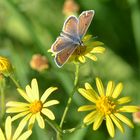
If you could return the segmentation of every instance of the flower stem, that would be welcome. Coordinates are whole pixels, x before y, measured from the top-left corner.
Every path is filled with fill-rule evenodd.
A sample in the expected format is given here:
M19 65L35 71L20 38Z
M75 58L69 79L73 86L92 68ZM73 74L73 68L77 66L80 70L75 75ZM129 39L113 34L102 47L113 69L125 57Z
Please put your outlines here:
M14 77L13 75L8 76L10 77L10 78L16 86L17 88L21 88L21 86L20 85Z
M3 118L5 111L5 101L4 88L2 87L0 87L0 91L1 99L1 120Z
M5 86L5 80L3 76L1 74L0 76L0 101L1 105L0 106L1 110L0 117L2 119L5 113L5 92L4 94Z
M62 129L65 118L69 109L70 105L72 101L72 98L76 90L78 81L79 69L79 65L77 62L75 65L76 69L75 73L74 86L74 87L69 98L67 102L67 104L64 110L60 123L60 125L59 125L61 129ZM58 135L57 133L57 140L61 140L59 133Z
M67 104L65 108L64 113L63 113L61 121L59 126L61 127L59 128L62 128L64 121L70 106L72 99L73 96L76 90L77 85L78 81L79 65L80 64L75 64L76 68L75 74L74 87L69 98L67 102Z
M79 126L69 129L63 130L63 133L71 133L75 131L86 127L87 125L88 124L83 124L81 125L77 125Z
M46 118L45 120L58 134L58 131L61 135L62 131L61 129L58 125L58 124L53 121Z

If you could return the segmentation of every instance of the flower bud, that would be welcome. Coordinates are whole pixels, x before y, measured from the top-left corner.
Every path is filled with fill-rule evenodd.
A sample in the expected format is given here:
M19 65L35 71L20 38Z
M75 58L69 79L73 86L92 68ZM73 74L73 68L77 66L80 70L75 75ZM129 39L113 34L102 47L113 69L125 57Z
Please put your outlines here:
M69 16L75 14L79 11L79 5L73 0L65 0L65 2L63 8L63 13L65 16Z
M2 74L7 77L11 75L12 71L13 71L12 66L9 60L5 57L0 56L0 74Z
M133 113L133 122L136 123L140 124L140 111L138 112Z
M42 72L44 70L49 68L49 66L48 61L46 57L39 54L34 54L36 55L33 55L31 60L30 63L31 68L40 72Z

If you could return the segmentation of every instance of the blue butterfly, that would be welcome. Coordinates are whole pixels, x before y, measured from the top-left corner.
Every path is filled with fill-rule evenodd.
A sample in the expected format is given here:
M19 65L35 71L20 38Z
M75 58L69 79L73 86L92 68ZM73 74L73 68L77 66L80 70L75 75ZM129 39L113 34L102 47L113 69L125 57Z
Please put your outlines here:
M81 46L85 46L84 45L82 41L82 39L85 34L86 33L89 26L93 18L95 12L93 11L95 10L90 10L82 12L78 18L75 16L69 16L64 23L62 31L60 35L56 40L51 47L52 52L54 52L56 54L54 59L58 67L62 67L67 61L69 58L73 53L78 46L83 47Z

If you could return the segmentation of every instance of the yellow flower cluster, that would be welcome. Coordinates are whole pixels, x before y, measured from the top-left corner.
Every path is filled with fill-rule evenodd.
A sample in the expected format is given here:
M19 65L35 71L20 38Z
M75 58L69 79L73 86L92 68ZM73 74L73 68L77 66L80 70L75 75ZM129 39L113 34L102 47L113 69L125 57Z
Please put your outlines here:
M138 111L138 107L137 106L123 105L131 101L131 98L129 97L122 97L118 99L117 99L119 96L123 88L123 84L121 83L117 84L116 87L113 81L110 81L108 82L106 90L105 89L101 80L102 79L96 78L96 84L98 91L98 92L95 91L89 83L85 83L85 88L80 88L78 89L79 93L92 103L91 105L86 105L79 107L78 111L91 111L90 113L86 115L83 121L85 124L89 124L93 123L93 130L97 130L105 119L106 123L106 126L109 133L111 137L114 137L115 133L114 125L116 125L118 128L122 133L124 132L124 128L122 124L122 122L123 122L132 128L134 127L132 123L128 118L121 114L121 113L128 112L134 112Z

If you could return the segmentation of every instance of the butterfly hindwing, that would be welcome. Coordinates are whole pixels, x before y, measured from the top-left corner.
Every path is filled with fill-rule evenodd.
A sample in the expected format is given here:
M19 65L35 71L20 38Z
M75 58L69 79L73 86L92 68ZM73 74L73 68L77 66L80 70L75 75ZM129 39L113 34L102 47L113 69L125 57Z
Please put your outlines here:
M74 44L70 44L72 45L66 48L60 52L56 54L55 59L55 61L58 67L62 67L66 62L71 55L74 51L76 49L76 45Z

